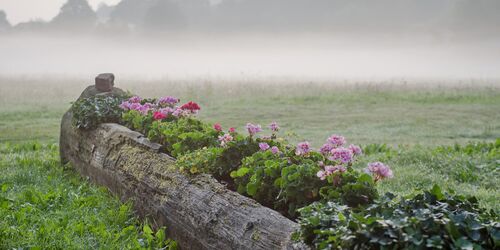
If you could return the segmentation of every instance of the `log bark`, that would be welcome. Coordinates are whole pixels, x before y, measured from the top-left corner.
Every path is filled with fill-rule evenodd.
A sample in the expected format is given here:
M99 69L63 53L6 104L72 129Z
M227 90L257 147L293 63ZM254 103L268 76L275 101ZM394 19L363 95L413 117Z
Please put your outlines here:
M178 241L181 249L305 249L305 245L294 243L291 239L291 234L298 229L298 225L275 211L262 206L253 200L229 190L209 175L189 175L179 172L175 166L175 159L159 151L161 145L151 142L141 134L117 124L102 124L97 129L86 131L76 129L72 124L72 114L69 110L62 119L60 141L61 159L63 163L69 163L81 174L96 183L105 186L124 201L131 200L138 215L152 219L159 226L166 226L168 236Z

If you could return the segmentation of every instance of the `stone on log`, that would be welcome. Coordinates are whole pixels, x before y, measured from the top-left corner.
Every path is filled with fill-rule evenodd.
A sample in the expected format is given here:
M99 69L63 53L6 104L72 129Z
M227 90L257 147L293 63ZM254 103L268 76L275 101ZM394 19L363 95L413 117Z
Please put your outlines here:
M166 226L168 236L178 241L181 249L303 249L308 247L291 241L291 234L298 229L298 225L275 211L262 206L253 200L230 190L210 176L202 174L194 176L182 173L175 167L175 159L159 151L161 145L151 142L141 134L117 124L102 124L97 129L88 131L79 130L72 125L72 114L69 110L62 119L60 141L61 159L63 163L68 163L80 173L96 183L105 186L124 201L131 200L138 215L151 219L158 226ZM90 95L87 87L87 92L81 95Z
M112 90L114 85L114 81L115 77L114 74L110 73L102 73L104 74L99 74L95 79L95 85L96 89L102 92L108 92Z

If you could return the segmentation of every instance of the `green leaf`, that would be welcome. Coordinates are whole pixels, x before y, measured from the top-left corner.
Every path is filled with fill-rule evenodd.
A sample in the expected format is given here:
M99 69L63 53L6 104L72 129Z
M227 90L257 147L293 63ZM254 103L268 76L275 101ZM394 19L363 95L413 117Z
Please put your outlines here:
M370 183L374 181L373 180L372 176L369 175L365 173L361 174L358 178L358 182L366 182Z
M247 193L251 196L255 196L256 192L257 194L258 187L257 183L253 182L249 182L251 183L248 183L246 187L247 191Z
M3 185L2 183L1 190L1 191L5 193L6 191L7 193L7 191L9 187L10 186L6 183L4 183Z
M143 232L147 235L151 235L153 234L153 230L148 226L150 225L145 224L143 227Z
M243 167L239 169L238 169L236 173L237 178L238 177L242 177L246 175L250 170L249 168Z
M155 235L155 237L157 241L160 245L165 241L165 231L163 227L162 229L158 230Z
M431 194L435 196L437 200L441 200L445 197L443 193L442 192L441 187L439 185L435 184L431 190Z

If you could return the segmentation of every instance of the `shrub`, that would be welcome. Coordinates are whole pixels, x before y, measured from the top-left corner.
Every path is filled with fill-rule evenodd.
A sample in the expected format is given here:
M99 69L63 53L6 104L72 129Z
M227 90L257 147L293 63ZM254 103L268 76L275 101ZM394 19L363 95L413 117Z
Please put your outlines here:
M236 183L238 192L248 195L266 206L274 208L280 211L291 218L295 217L295 210L310 203L319 199L319 190L322 185L322 181L317 177L317 172L321 169L318 165L318 159L322 159L318 153L312 153L307 157L298 156L294 154L294 150L280 149L284 152L276 154L269 150L257 153L244 159L242 166L231 174Z
M302 239L318 249L424 249L428 248L483 249L494 249L500 247L500 225L497 215L492 212L486 212L479 208L477 201L474 197L465 197L441 192L440 187L436 186L431 190L397 200L393 194L388 193L371 205L361 209L352 208L336 202L317 202L299 210L301 217L299 221L301 228L300 232L295 235L295 239Z
M192 174L202 173L206 173L219 172L215 169L217 166L217 160L223 152L224 148L214 147L206 147L183 155L178 159L176 163L181 171L186 171Z
M145 134L151 129L152 121L153 123L153 118L152 114L142 114L138 111L134 110L129 110L131 111L124 112L122 116L122 124L135 131Z
M357 207L370 204L379 196L373 180L368 174L362 173L351 168L348 168L345 172L336 176L332 176L328 178L328 183L331 185L323 185L320 190L320 193L323 200L339 202L350 207Z
M184 155L178 159L177 165L182 169L194 173L202 172L203 173L208 173L212 175L217 179L232 182L229 174L240 166L242 159L253 154L259 150L258 143L249 137L246 138L233 132L234 137L231 141L225 142L223 147L206 147Z
M250 196L264 205L276 209L291 218L296 218L296 209L300 208L320 199L340 201L350 206L356 206L368 204L378 196L371 176L360 173L351 167L356 155L361 154L361 148L351 144L348 148L343 147L346 142L342 136L332 135L318 152L311 149L308 142L301 142L295 147L276 144L279 148L279 153L268 150L257 153L244 159L242 165L237 171L233 171L231 175L235 180L238 192ZM381 178L374 174L374 179ZM385 166L386 170L390 171L389 167Z
M218 145L218 141L217 139L220 133L207 124L203 123L196 119L189 117L181 118L169 122L154 121L151 126L147 135L150 140L157 142L163 145L168 153L175 157L177 157L204 147L211 147Z
M179 99L174 97L169 96L158 99L143 99L137 96L133 96L120 104L120 108L124 111L123 116L123 124L132 129L147 135L150 140L158 143L163 144L165 150L174 157L178 157L182 155L204 147L215 146L220 132L208 125L192 117L201 109L197 103L189 102L181 106L177 106Z
M80 129L92 129L96 128L99 124L104 123L118 123L120 120L122 115L122 111L119 106L126 97L122 96L97 95L95 96L81 99L72 104L71 110L73 114L73 122L74 126Z

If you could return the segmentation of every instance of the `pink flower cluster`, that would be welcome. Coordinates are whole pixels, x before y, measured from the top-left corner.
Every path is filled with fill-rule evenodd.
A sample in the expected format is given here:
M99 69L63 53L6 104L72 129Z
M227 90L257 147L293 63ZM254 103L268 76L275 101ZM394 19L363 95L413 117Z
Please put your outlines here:
M331 154L328 159L334 161L339 161L344 164L346 164L350 163L353 159L353 153L350 149L341 147L339 148L335 148L331 150Z
M159 111L155 111L157 112L154 112L153 117L154 120L162 120L166 118L167 118L167 114L164 113Z
M343 136L337 135L333 134L335 135L331 135L327 140L327 142L335 148L340 147L342 147L346 142L345 138Z
M296 155L308 155L311 150L311 148L309 142L305 141L305 142L298 143L296 150Z
M259 143L259 147L261 151L266 151L270 149L273 154L278 154L280 151L278 147L276 146L270 147L270 145L269 144L264 142L265 143Z
M361 155L362 154L362 150L359 146L351 144L349 147L349 148L352 152L353 154L357 156L357 155Z
M280 128L278 124L276 122L272 122L269 126L269 127L273 133L274 133L278 132Z
M262 130L261 126L257 124L257 125L251 123L247 123L246 128L247 130L251 137L252 136L253 136L262 131Z
M185 104L180 107L176 106L180 101L178 98L170 96L162 97L154 103L147 102L142 105L143 99L138 96L134 96L121 103L120 108L126 111L131 110L135 110L139 112L143 115L146 115L152 112L154 120L162 120L166 118L171 115L175 117L185 117L196 113L200 108L197 103L191 102Z
M386 165L380 162L372 162L374 163L369 163L367 168L364 170L368 173L373 175L371 176L374 176L375 181L377 181L388 178L392 178L393 177L393 173L389 166Z
M218 139L221 144L222 147L225 147L229 142L233 141L233 136L228 133L224 134L223 136L219 136Z
M177 103L181 102L179 101L181 100L175 97L169 96L165 96L167 97L161 97L157 102L159 106L161 106L174 107Z
M257 134L258 133L263 131L261 125L257 124L247 123L246 128L251 137ZM271 131L272 131L273 135L274 136L269 136L263 137L263 139L268 140L269 140L275 137L275 135L279 130L280 128L277 122L273 122L268 126Z
M265 143L259 143L259 147L261 151L266 151L270 148L269 144Z
M324 167L324 170L321 170L317 172L317 176L322 180L324 180L329 176L335 173L344 173L347 169L343 166L342 165L332 166L329 165Z
M343 147L347 142L345 138L342 136L334 134L329 137L324 145L320 148L320 152L329 159L333 161L338 161L345 164L352 162L354 156L361 155L362 151L360 147L352 144L347 148Z
M221 132L223 130L221 124L217 123L216 124L215 123L213 127L216 131Z
M321 180L325 180L326 178L334 173L341 173L345 172L347 167L354 161L354 157L362 154L362 150L358 145L351 144L347 147L345 147L347 141L343 136L337 135L333 135L328 138L326 143L320 148L320 153L324 155L329 160L338 164L337 166L324 166L324 162L319 162L319 165L323 170L318 171L317 175ZM373 175L375 180L378 181L387 178L392 178L393 176L392 170L387 166L380 162L376 162L372 163L369 163L365 171ZM335 176L333 180L334 185L340 181L340 176Z

